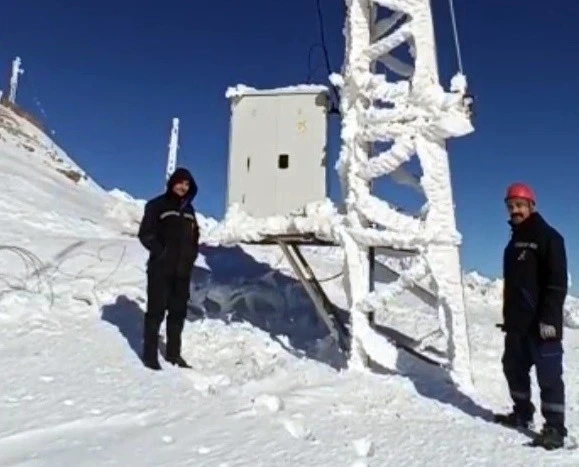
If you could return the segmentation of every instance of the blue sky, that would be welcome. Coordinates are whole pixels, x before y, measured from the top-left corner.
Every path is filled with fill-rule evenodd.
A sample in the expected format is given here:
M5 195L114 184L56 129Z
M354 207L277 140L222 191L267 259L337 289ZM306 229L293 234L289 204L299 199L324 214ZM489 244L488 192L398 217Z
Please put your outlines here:
M238 83L267 88L306 82L309 50L320 39L314 0L273 1L265 0L191 2L187 0L144 2L133 0L88 2L31 0L4 4L0 18L0 61L7 76L10 59L20 54L25 70L18 96L19 103L36 114L46 113L45 121L69 154L105 188L120 187L138 197L151 197L162 189L171 117L181 118L180 163L192 169L200 186L196 207L201 212L218 217L224 212L228 142L229 108L224 93L227 87ZM530 183L538 195L540 212L566 236L571 273L579 279L579 217L577 213L579 163L578 112L579 61L574 47L579 41L579 1L570 0L547 3L534 0L455 0L465 71L476 99L475 134L449 143L458 224L463 236L463 267L492 276L500 274L501 254L509 233L502 199L506 184L517 179ZM457 70L447 0L433 0L441 77L445 84ZM343 59L343 0L321 0L331 64L336 71ZM324 83L327 77L318 48L313 56L314 82ZM339 122L331 121L329 155L332 165L337 157L338 143L336 130ZM401 189L392 189L393 200L415 208L417 200ZM338 195L337 181L330 167L332 198Z

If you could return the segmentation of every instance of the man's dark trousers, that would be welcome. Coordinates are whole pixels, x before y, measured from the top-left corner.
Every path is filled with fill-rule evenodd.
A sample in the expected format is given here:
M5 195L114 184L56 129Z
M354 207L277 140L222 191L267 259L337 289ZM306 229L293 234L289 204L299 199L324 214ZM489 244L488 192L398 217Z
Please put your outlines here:
M503 368L515 407L515 411L524 418L531 419L534 412L534 408L531 402L531 387L530 370L534 364L536 370L537 381L540 389L541 411L547 425L565 431L565 389L562 377L563 371L563 349L561 340L543 340L532 334L523 335L510 332L505 335L505 348L502 360Z
M147 288L148 300L144 326L145 356L156 358L158 347L158 336L160 328L167 310L166 331L167 336L166 349L166 358L170 360L179 357L181 352L181 337L187 313L187 304L190 292L189 287L190 278L153 270L147 273Z

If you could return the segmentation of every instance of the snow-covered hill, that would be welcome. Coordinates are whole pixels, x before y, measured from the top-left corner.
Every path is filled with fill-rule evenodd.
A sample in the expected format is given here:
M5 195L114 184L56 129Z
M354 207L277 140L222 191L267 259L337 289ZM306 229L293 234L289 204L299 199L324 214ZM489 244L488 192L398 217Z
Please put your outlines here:
M184 355L195 367L189 372L165 366L163 373L149 372L139 361L142 314L146 302L144 268L147 255L134 236L144 204L120 190L104 191L39 129L0 106L0 334L0 465L105 465L277 466L494 465L512 464L573 465L578 461L570 451L547 453L522 447L526 437L487 422L489 411L509 404L500 366L502 336L493 326L500 318L500 284L470 273L465 278L476 393L470 397L453 390L442 373L404 353L399 354L399 374L344 372L338 353L324 341L325 330L280 252L272 247L244 247L226 248L204 245L194 272L190 317L184 336ZM433 310L408 293L377 321L418 338L432 331L437 319ZM345 309L339 251L313 248L306 252L332 301ZM579 356L579 335L568 328L566 340L567 383L570 408L578 396L579 374L573 363ZM568 302L568 325L579 308L574 298ZM216 222L200 216L205 237ZM576 413L569 410L570 426L579 423Z

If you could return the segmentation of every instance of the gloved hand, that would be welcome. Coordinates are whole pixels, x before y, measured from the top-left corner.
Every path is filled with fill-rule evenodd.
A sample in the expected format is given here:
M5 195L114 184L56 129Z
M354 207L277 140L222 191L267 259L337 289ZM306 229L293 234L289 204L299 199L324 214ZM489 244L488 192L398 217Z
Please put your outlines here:
M554 326L542 323L539 324L540 330L540 335L542 339L546 339L555 338L556 336L556 330Z

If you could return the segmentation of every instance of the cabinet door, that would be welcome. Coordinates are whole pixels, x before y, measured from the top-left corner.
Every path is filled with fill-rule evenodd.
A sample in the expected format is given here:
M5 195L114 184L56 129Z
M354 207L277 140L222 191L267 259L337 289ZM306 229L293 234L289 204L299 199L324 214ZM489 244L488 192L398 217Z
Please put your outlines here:
M259 96L251 98L251 108L249 109L246 147L245 170L246 176L244 186L244 204L248 213L256 217L265 217L277 214L276 209L276 181L274 176L275 170L275 164L277 124L277 100L269 96Z
M245 195L248 175L246 165L248 146L248 139L247 135L253 124L252 120L249 117L252 105L252 102L243 99L231 106L230 125L228 167L227 202L228 207L234 204L240 204L245 210Z
M319 201L325 197L325 147L326 143L325 124L325 115L323 107L316 105L316 95L303 95L281 96L278 114L278 122L276 172L277 211L285 214L300 208L313 201Z

